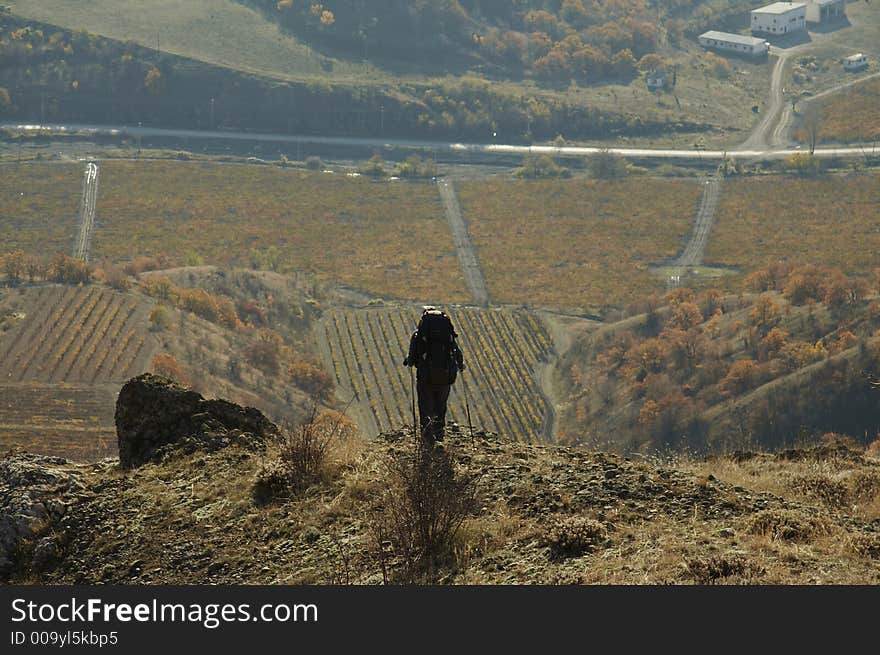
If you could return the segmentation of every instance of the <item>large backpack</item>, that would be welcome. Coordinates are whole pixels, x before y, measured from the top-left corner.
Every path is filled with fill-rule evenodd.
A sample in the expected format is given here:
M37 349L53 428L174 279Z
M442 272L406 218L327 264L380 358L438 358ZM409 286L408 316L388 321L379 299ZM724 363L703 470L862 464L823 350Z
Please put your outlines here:
M450 319L444 312L437 310L427 310L423 314L418 325L417 334L420 344L419 352L421 360L417 365L425 380L432 384L442 385L455 383L458 367L454 354L456 334Z

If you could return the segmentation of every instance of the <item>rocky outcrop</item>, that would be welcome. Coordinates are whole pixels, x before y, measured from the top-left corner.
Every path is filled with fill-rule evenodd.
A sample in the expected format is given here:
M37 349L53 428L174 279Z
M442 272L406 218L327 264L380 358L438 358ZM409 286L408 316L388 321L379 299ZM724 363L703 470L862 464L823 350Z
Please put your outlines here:
M79 474L68 461L61 458L22 453L12 453L0 459L0 580L6 580L18 568L28 568L37 572L49 569L60 558L60 547L53 528L67 513L70 499L83 489Z
M278 434L278 428L257 409L245 408L225 400L206 400L200 394L180 386L167 378L150 374L144 374L126 382L118 396L115 413L115 418L121 467L131 469L152 461L159 461L172 452L193 452L197 450L214 450L236 443L258 449L268 437Z

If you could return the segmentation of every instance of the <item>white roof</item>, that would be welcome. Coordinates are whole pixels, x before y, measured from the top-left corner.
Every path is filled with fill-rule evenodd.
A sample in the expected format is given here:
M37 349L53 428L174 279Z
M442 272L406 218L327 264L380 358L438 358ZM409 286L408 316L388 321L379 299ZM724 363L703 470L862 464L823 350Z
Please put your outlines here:
M805 8L807 3L799 2L774 2L774 3L752 10L752 13L783 14L798 8Z
M845 0L808 0L808 4L810 4L822 6L831 5L839 3L845 3Z
M858 61L865 57L866 56L862 53L858 53L844 58L848 61Z
M710 30L700 35L700 38L712 39L737 44L755 46L763 44L765 39L737 34Z

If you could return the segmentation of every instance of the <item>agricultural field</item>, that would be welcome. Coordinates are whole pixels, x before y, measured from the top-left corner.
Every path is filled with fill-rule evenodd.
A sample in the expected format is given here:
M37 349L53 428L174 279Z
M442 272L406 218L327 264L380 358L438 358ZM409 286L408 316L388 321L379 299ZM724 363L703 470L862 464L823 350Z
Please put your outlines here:
M145 329L150 305L96 284L84 287L62 286L27 287L22 298L8 300L19 308L11 311L17 316L6 324L10 328L0 334L0 378L4 383L21 382L99 384L121 382L145 370L155 343Z
M150 356L156 345L145 329L149 306L133 298L100 286L68 287L43 285L0 295L0 313L3 329L0 333L0 447L24 447L31 451L82 459L93 459L114 454L116 446L114 420L115 398L122 381L147 370Z
M0 387L0 449L21 448L34 452L65 457L80 461L88 461L115 455L117 450L114 422L115 400L119 385L84 385L28 383L10 384L2 383Z
M78 223L78 212L82 183L82 169L78 164L30 163L21 165L11 164L0 164L0 249L3 253L20 249L32 253L62 252L68 254L72 249Z
M553 420L550 408L537 381L539 366L554 354L551 338L541 320L535 313L525 310L446 307L457 331L467 367L459 376L450 397L447 419L467 426L466 399L473 427L486 429L516 441L541 442L551 438ZM419 312L415 307L388 306L361 310L332 310L323 317L322 326L326 365L333 373L338 395L343 402L356 397L355 414L367 435L413 423L410 371L402 366L412 332L418 321Z
M164 254L185 263L234 264L250 268L253 251L274 251L275 268L281 272L301 269L315 274L321 281L346 285L372 294L430 302L456 302L468 298L464 281L436 187L430 183L375 181L335 174L249 165L224 165L178 162L127 163L108 161L101 166L101 180L92 255L95 260L123 261L138 255Z
M716 215L716 221L704 258L704 263L735 267L745 272L781 261L793 264L816 264L837 267L849 274L871 274L880 264L880 176L868 173L845 176L827 176L811 179L776 176L767 178L733 179L725 181Z
M683 248L701 197L701 186L697 181L644 178L629 178L617 181L586 180L492 181L461 183L457 185L462 210L481 263L490 294L494 301L571 308L622 305L663 289L663 282L649 267L673 257Z
M880 78L873 78L817 100L821 111L821 121L819 131L819 142L824 143L835 142L833 143L874 142L880 140ZM868 144L865 151L870 153L872 149Z

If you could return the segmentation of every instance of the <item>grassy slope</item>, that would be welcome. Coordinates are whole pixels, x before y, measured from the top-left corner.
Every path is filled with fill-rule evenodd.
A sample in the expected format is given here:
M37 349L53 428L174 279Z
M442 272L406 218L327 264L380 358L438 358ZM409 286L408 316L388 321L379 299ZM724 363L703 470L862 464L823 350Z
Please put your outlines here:
M34 253L61 252L68 254L72 249L78 222L78 207L81 195L82 169L79 165L31 164L19 166L8 164L0 166L0 245L0 252L7 252L19 249Z
M298 80L329 77L322 67L323 57L279 30L277 25L266 20L257 13L231 0L151 0L144 2L133 0L96 0L85 3L62 0L8 0L8 4L16 15L72 29L84 28L93 33L123 41L129 40L155 49L159 36L159 46L163 51L244 71L277 78ZM380 74L370 66L334 61L331 79L361 83Z
M573 448L535 447L455 434L448 441L456 472L476 474L482 509L467 519L457 539L455 563L446 563L435 576L449 583L492 584L744 584L875 584L880 582L877 535L869 523L878 516L878 462L853 452L832 449L799 451L785 458L762 454L743 461L730 458L662 465L625 461L620 457ZM255 506L251 487L263 458L232 447L212 454L198 453L128 472L107 464L89 470L66 466L83 480L86 491L66 515L74 527L58 569L42 574L23 572L39 583L187 584L192 582L238 584L382 584L382 573L370 528L369 507L389 486L386 451L400 449L379 438L333 453L329 479L297 497L261 507ZM576 520L592 519L598 532L591 540L566 527ZM583 548L554 557L549 546L567 537ZM392 566L391 580L400 575Z
M738 267L746 271L781 260L794 264L821 264L839 267L847 273L869 273L880 264L880 212L880 178L873 173L844 178L832 176L812 179L781 177L729 180L725 182L717 212L717 221L707 247L704 262Z
M276 246L281 252L285 269L309 270L327 281L348 285L375 294L441 302L463 301L468 297L436 187L425 183L375 182L366 179L257 166L165 162L149 163L104 163L98 205L98 224L93 243L94 258L106 257L117 262L137 255L163 253L180 259L195 254L208 264L249 264L249 251Z
M498 301L564 306L592 306L606 304L623 304L661 289L661 284L647 266L673 256L680 250L687 235L700 195L699 185L692 181L677 181L643 178L631 178L620 181L586 181L581 179L560 181L490 181L457 185L463 211L478 251L491 296Z

